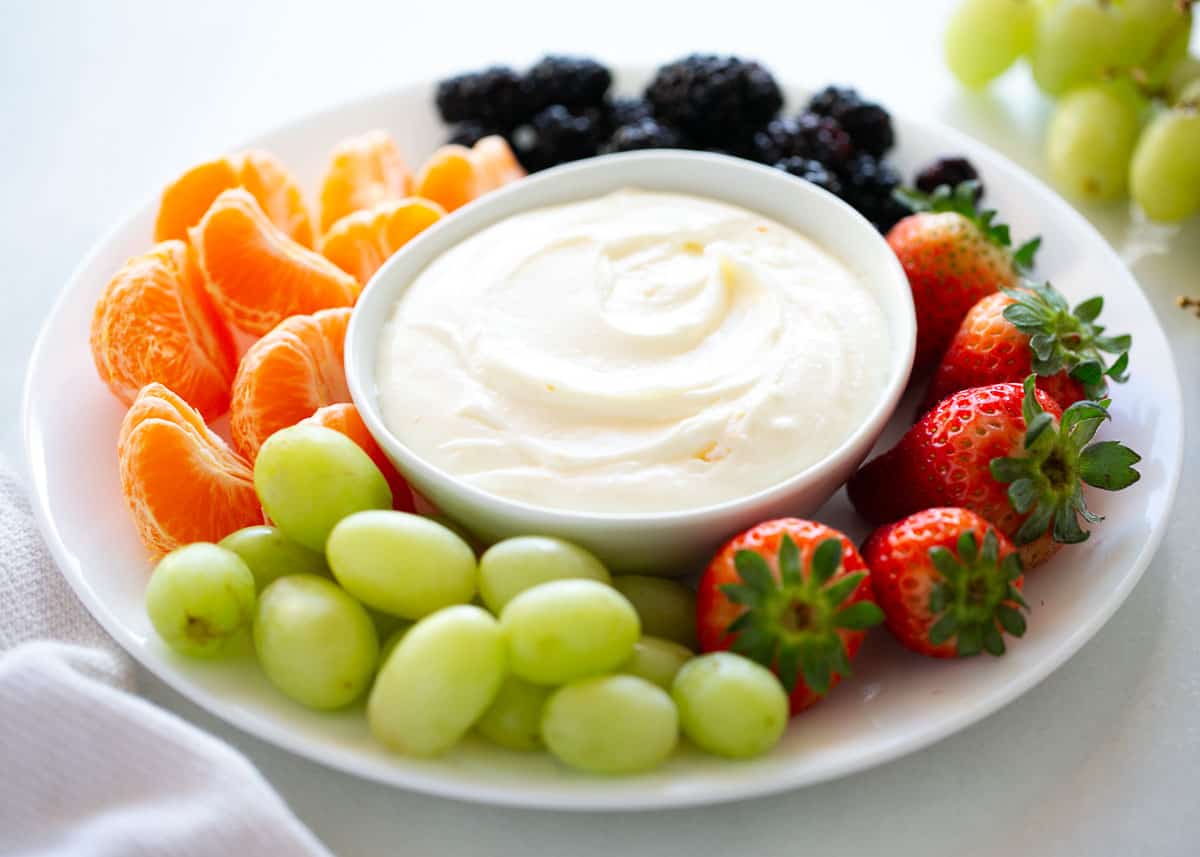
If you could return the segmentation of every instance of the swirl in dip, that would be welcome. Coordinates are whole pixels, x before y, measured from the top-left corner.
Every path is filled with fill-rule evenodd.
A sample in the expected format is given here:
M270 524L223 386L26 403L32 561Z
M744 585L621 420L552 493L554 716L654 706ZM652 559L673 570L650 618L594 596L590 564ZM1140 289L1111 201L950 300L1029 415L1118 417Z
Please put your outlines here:
M384 422L400 441L425 461L491 494L559 510L615 513L676 511L743 497L790 478L833 451L863 421L883 391L891 347L884 313L874 292L851 269L802 234L745 209L698 196L631 190L514 215L471 236L436 259L417 276L395 307L381 340L377 374Z

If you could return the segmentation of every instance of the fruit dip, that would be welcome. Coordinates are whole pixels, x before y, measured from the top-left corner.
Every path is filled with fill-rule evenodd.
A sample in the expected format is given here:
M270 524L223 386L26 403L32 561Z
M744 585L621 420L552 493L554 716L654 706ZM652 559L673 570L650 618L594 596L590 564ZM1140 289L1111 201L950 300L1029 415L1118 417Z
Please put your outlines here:
M439 256L418 275L397 303L381 340L377 373L383 421L399 440L426 462L494 495L568 512L654 513L708 506L763 490L804 470L837 448L864 420L883 390L891 353L887 321L872 286L806 236L746 209L696 196L629 189L594 198L517 214L480 231Z

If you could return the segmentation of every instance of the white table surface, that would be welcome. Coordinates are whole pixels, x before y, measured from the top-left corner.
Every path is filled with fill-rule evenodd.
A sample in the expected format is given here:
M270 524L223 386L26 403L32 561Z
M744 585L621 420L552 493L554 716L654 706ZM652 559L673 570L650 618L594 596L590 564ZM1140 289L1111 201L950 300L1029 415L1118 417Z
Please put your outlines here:
M1032 171L1045 174L1040 141L1048 108L1021 71L983 97L961 93L942 69L938 38L950 1L661 3L608 0L597 3L443 2L317 3L0 1L0 455L22 463L18 395L37 326L77 261L113 221L185 166L299 113L402 83L498 60L529 61L547 49L591 53L614 62L660 62L699 48L760 57L781 76L810 82L850 81L895 109L940 119L987 141ZM1027 696L976 726L917 755L826 785L741 804L651 814L577 815L495 809L429 798L363 782L290 755L219 722L142 672L144 695L237 746L254 761L305 822L338 854L796 855L1057 855L1200 854L1200 562L1200 456L1191 443L1183 480L1165 544L1127 604L1081 653ZM1200 417L1200 321L1174 308L1174 296L1185 290L1200 295L1200 219L1178 232L1138 228L1120 205L1086 212L1131 264L1173 342L1192 426Z

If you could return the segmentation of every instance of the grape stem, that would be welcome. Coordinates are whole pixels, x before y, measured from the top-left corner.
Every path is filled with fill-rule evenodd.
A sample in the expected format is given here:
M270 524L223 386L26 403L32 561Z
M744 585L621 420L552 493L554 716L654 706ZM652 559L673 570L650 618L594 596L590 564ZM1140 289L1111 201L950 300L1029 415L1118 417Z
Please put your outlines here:
M1177 297L1177 305L1182 309L1191 309L1196 317L1200 318L1200 298L1181 295Z

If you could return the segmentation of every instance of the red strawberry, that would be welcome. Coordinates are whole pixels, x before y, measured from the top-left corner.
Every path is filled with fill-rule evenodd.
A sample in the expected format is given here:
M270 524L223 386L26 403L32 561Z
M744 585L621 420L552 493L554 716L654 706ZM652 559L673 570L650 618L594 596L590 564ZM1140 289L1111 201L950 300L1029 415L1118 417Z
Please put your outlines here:
M1020 273L1030 266L1041 239L1035 238L1012 252L1008 226L992 224L996 211L975 209L976 182L964 182L953 190L944 185L928 196L912 191L901 192L906 203L917 212L894 225L886 239L903 266L912 290L917 323L915 368L920 369L938 359L969 309L984 296L1017 285Z
M875 525L894 521L921 509L943 506L964 507L982 516L1016 543L1027 570L1050 558L1062 544L1082 542L1088 535L1077 519L1093 522L1101 519L1088 510L1082 492L1083 483L1107 490L1120 490L1140 478L1132 467L1141 457L1115 440L1088 444L1108 413L1103 403L1081 401L1063 411L1047 393L1036 389L1032 374L1021 384L1003 383L961 391L944 399L917 422L891 450L867 463L848 483L849 498L861 515Z
M1025 630L1025 620L1019 611L1026 606L1020 592L1023 582L1021 562L1011 541L981 517L963 508L935 508L921 511L875 531L863 546L863 556L870 567L875 599L885 614L887 627L903 645L921 654L945 658L974 655L983 650L998 656L1005 651L1003 631L1020 638Z
M1125 382L1131 336L1104 336L1104 327L1094 323L1103 306L1103 298L1098 296L1083 302L1072 311L1063 296L1049 284L1026 283L1022 288L992 294L980 300L967 314L941 360L928 393L924 410L958 390L1008 381L1021 381L1031 372L1038 374L1037 385L1065 408L1078 401L1103 399L1107 392L1106 379ZM1105 352L1118 355L1110 367L1106 363Z
M820 523L791 518L767 521L732 539L718 552L701 578L697 598L698 636L703 652L731 649L774 670L789 693L793 714L819 701L850 669L849 664L859 649L867 628L882 621L884 615L873 602L868 570L852 541L840 532Z

